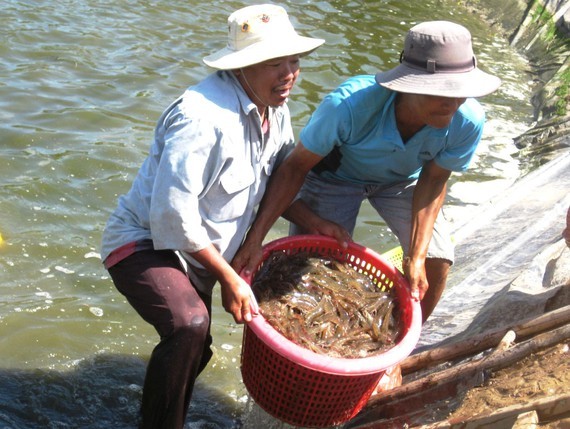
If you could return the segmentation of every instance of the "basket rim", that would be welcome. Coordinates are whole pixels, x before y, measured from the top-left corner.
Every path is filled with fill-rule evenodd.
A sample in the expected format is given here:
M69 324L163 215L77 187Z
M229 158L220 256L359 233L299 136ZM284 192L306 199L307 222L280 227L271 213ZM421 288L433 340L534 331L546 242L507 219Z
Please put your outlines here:
M411 307L411 317L403 338L393 347L380 354L365 358L339 358L316 353L291 341L271 326L267 320L260 314L254 316L250 322L246 322L246 326L252 330L269 347L282 356L304 367L326 373L342 375L364 375L383 371L397 364L410 355L420 338L422 322L420 302L411 297L408 281L397 269L378 253L357 243L350 242L347 249L341 249L336 240L331 237L316 235L298 235L277 239L263 246L263 261L273 251L291 247L302 244L319 245L325 245L343 251L356 251L359 255L364 255L380 262L389 274L393 276L394 286L398 288L399 298L404 298ZM250 285L253 276L242 275L245 281Z

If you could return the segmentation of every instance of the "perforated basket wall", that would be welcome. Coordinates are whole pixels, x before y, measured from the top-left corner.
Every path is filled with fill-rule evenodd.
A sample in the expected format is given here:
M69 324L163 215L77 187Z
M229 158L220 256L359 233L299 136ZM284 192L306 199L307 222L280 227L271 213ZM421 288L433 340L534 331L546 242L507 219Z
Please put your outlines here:
M289 424L305 427L325 427L337 425L354 417L366 403L384 372L355 376L328 374L301 366L275 352L259 339L252 330L245 327L241 368L243 380L251 396L258 405L271 415Z
M244 383L250 395L258 405L271 415L289 424L305 427L328 427L343 423L355 416L364 406L387 368L395 363L393 353L390 362L383 362L383 354L374 357L374 367L370 369L370 358L366 358L367 365L358 364L365 359L336 359L336 366L323 368L319 364L327 357L304 350L300 353L288 349L290 341L280 335L272 335L279 342L283 342L284 347L278 347L261 337L258 319L255 324L247 324L244 329L241 362L241 371ZM335 240L320 236L294 236L274 241L264 247L264 261L272 252L281 251L292 254L304 251L330 256L347 263L372 277L380 289L385 290L393 287L403 288L402 276L396 269L376 254L361 246L355 244L346 249L340 249ZM405 341L414 343L406 349L409 354L419 338L419 328L409 337L413 317L417 323L417 315L412 314L411 300L400 299L400 315L403 334L398 344ZM300 359L300 354L310 354L309 362ZM400 297L410 293L406 290L398 290ZM268 323L263 323L264 330L271 329L275 333ZM403 360L407 354L397 355L397 360Z

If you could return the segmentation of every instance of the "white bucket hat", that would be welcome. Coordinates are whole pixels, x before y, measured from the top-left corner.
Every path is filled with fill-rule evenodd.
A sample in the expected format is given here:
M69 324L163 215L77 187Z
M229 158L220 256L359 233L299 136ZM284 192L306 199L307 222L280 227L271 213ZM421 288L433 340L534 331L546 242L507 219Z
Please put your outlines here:
M484 72L477 68L477 61L473 52L470 32L461 25L446 21L432 21L419 24L410 29L406 37L403 51L400 57L401 64L389 71L376 73L376 80L380 85L398 92L430 95L459 98L478 97L486 95L496 90L501 82L499 78Z
M280 6L268 4L250 6L237 10L228 17L228 43L226 47L204 58L204 63L213 68L224 70L239 69L271 59L292 55L306 55L323 44L324 40L300 36L295 31L284 8Z

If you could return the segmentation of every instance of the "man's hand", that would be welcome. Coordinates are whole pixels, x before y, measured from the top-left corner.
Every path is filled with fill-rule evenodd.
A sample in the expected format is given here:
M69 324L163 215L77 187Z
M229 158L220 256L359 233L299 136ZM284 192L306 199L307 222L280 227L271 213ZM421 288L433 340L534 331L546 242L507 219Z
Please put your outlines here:
M252 291L250 287L226 261L213 245L211 244L196 252L190 253L193 257L215 276L221 285L222 301L223 306L226 311L232 314L236 323L250 322L253 316L259 313L258 306Z
M336 239L339 245L342 249L346 249L352 240L351 236L348 231L338 224L318 216L302 199L297 199L283 214L284 218L296 224L306 234L314 234L328 236Z
M429 287L426 274L425 264L425 260L417 259L412 259L408 257L405 257L402 264L404 274L408 280L410 285L412 297L418 301L422 301Z
M251 321L253 317L259 313L259 308L251 287L240 277L236 275L235 282L221 284L222 294L222 304L225 310L232 315L236 323L242 323Z
M339 245L343 249L347 249L349 242L352 242L352 238L348 232L340 225L330 221L321 218L321 221L316 225L314 229L311 233L327 236L335 238Z
M233 258L231 265L236 272L246 279L251 279L253 275L262 261L262 254L263 256L262 245L260 242L252 240L246 240Z

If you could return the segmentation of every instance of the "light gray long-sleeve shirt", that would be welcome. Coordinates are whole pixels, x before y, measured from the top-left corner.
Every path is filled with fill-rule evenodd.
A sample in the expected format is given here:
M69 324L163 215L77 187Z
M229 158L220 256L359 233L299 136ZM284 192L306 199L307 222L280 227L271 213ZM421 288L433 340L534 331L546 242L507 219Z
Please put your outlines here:
M118 206L109 218L103 235L101 257L103 261L115 250L145 240L152 240L155 249L171 249L180 251L193 266L201 266L186 253L200 250L212 243L227 261L231 261L254 217L256 207L262 198L270 174L293 148L294 138L288 107L270 108L270 135L263 136L258 109L248 97L232 72L221 71L212 74L195 86L190 88L164 111L158 122L150 152L139 171L129 192L119 198Z

